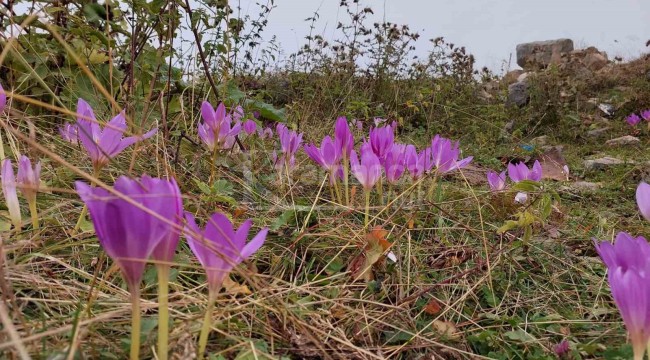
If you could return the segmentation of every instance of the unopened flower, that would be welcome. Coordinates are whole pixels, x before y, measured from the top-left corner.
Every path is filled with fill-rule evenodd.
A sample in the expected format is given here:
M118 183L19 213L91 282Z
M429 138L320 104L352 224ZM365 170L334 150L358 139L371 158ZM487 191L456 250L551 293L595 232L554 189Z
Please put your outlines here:
M21 227L21 213L17 193L17 187L15 175L13 169L11 160L7 158L2 161L1 177L2 175L1 181L2 189L5 199L6 204L8 209L11 221L15 229L19 230Z
M382 169L380 161L368 143L364 143L361 147L361 157L360 161L355 150L353 151L350 159L351 171L360 183L366 192L370 191L380 178Z
M542 176L542 169L541 164L536 160L531 170L528 168L525 163L521 162L516 165L512 163L508 165L508 175L513 182L519 182L525 180L540 181Z
M394 131L392 127L388 126L382 127L377 127L370 130L369 139L369 143L374 153L382 162L386 155L394 143Z
M6 101L7 99L6 94L1 84L0 85L0 113L2 113L6 105Z
M646 109L641 112L641 118L646 121L650 121L650 109Z
M400 179L406 168L406 145L402 144L394 143L391 148L386 154L383 164L387 182L391 184L395 183Z
M126 122L124 110L116 116L102 130L96 119L93 111L89 104L82 99L78 99L77 112L78 116L77 121L78 136L80 141L88 153L95 169L99 169L106 165L109 161L129 146L137 142L151 137L157 132L157 128L153 129L141 136L133 136L122 138L123 134L126 129Z
M23 195L28 202L35 202L37 193L40 185L40 180L41 164L39 160L33 168L31 162L24 154L19 160L19 164L17 178L17 182Z
M489 186L492 191L500 191L505 189L506 185L506 171L504 171L498 174L496 172L492 171L488 171L487 174L487 178Z
M646 220L650 221L650 185L642 181L637 188L636 193L636 201L642 215Z
M417 151L414 145L410 144L405 147L405 158L406 166L413 181L420 179L425 173L427 171L426 166L431 162L426 160L431 158L430 153L430 148L428 148L419 153Z
M341 150L341 154L343 158L349 159L350 155L353 150L354 144L354 138L351 132L345 117L339 117L335 124L335 142Z
M245 134L251 135L255 133L257 129L257 125L255 121L250 119L248 120L246 120L243 125L243 130L247 133Z
M78 134L78 130L76 124L71 124L66 122L62 127L59 127L59 132L64 141L65 141L72 144L78 144L79 140Z
M160 243L179 230L174 229L174 224L177 220L180 191L175 181L151 178L145 175L140 179L130 179L124 176L117 179L113 189L130 200L120 197L101 187L93 187L81 181L76 181L76 188L79 195L88 207L90 214L99 242L106 252L119 266L123 276L132 291L136 290L140 283L147 260ZM161 257L168 258L171 249L160 249Z
M554 346L553 349L556 355L560 358L562 358L567 355L570 349L569 348L569 342L565 339L559 343Z

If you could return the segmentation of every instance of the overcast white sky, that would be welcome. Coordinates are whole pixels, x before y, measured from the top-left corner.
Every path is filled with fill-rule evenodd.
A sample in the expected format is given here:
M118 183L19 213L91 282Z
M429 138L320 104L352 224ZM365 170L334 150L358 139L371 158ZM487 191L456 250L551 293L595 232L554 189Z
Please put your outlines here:
M422 36L417 47L417 55L424 55L429 48L429 39L441 36L458 45L465 46L477 59L477 66L486 66L498 72L503 62L513 55L512 65L516 67L515 48L517 43L566 37L573 39L576 47L594 46L606 51L611 58L617 55L629 58L650 51L644 44L650 38L650 0L434 0L361 0L360 5L373 7L376 16L369 23L383 19L400 24L407 24ZM265 36L276 35L282 47L287 54L294 52L300 45L305 43L304 36L309 33L309 23L304 20L318 10L320 15L316 31L330 40L336 33L336 25L339 20L347 20L347 14L339 8L339 0L275 0L276 7L271 13ZM231 7L241 3L242 12L255 17L257 13L256 2L266 2L266 0L230 0Z

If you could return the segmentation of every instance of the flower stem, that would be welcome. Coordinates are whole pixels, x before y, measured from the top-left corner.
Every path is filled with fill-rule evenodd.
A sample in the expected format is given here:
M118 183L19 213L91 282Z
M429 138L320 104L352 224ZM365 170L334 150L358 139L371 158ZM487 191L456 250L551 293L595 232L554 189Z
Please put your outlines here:
M168 356L169 316L168 300L169 286L168 288L170 267L164 264L157 265L158 281L158 326L158 359L163 360L167 360Z
M211 165L211 170L210 181L211 183L215 181L216 180L215 175L216 177L216 162L218 154L218 148L215 144L215 147L213 151Z
M31 216L32 226L35 230L39 229L38 213L36 203L36 199L34 198L33 200L29 201L29 207Z
M132 286L131 290L132 320L131 336L130 353L130 360L139 360L140 337L141 323L140 298L140 292L138 286Z
M384 204L383 195L383 182L381 177L380 176L377 184L378 188L378 193L380 205L382 205Z
M349 160L347 156L346 155L343 159L343 178L344 184L345 198L346 206L350 205L349 193L348 172L348 168Z
M339 189L338 182L335 180L337 179L334 179L334 183L331 185L334 187L337 199L339 204L342 204L342 200L340 188Z
M365 227L368 227L369 221L369 216L370 198L370 191L365 191Z
M211 329L211 325L212 313L216 299L216 294L213 290L209 292L208 302L206 310L204 317L199 339L199 348L197 356L199 360L201 360L206 349L208 336Z

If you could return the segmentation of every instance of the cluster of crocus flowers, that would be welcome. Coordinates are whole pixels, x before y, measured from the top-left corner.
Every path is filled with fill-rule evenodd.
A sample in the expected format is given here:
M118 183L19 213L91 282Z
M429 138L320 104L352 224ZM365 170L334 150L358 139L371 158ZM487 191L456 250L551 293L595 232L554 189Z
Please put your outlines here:
M112 159L128 147L139 141L150 138L157 132L157 128L153 129L141 136L132 136L123 138L123 134L126 130L126 120L124 111L121 112L107 123L107 124L102 130L95 116L93 110L87 102L79 98L77 108L77 135L79 140L87 152L91 160L96 173L107 164Z
M629 125L633 127L635 126L643 120L647 121L649 124L649 128L650 126L650 109L647 109L640 112L640 115L636 113L632 113L628 115L625 119L628 124Z
M211 328L212 311L217 295L221 288L224 280L235 267L254 253L262 246L269 230L264 228L252 238L250 242L247 242L252 223L252 219L246 220L236 231L231 222L224 214L218 213L213 214L207 223L203 232L197 225L192 213L185 212L186 225L184 232L191 250L205 269L208 284L209 298L202 329L199 338L199 346L198 357L202 359L207 343L207 339Z
M543 170L539 161L535 161L532 167L530 168L523 162L515 163L517 164L509 163L507 169L507 176L515 183L527 180L537 182L541 180L543 174ZM506 170L499 173L490 170L487 173L487 179L491 192L497 192L505 190L507 186L506 181ZM515 202L520 203L526 203L528 196L525 192L520 192L515 195ZM568 172L568 166L564 171Z
M31 161L24 155L19 158L17 178L15 177L11 160L7 158L3 161L1 175L2 188L8 210L9 210L10 218L16 230L20 230L22 225L21 214L17 194L17 189L19 189L27 201L29 206L32 222L32 226L35 230L39 228L37 207L36 202L37 193L40 185L40 180L41 164L39 162L32 166Z

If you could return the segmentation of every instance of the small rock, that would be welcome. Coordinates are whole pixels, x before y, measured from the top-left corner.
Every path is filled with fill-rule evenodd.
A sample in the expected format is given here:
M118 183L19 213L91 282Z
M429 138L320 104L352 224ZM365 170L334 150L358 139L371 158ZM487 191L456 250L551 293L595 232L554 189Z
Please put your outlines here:
M518 65L525 69L547 68L550 64L559 62L561 58L562 54L570 53L574 48L573 41L570 39L556 39L558 40L541 41L518 44L516 48L517 60Z
M579 191L595 191L601 188L603 184L584 181L578 181L570 185L570 188Z
M611 118L615 115L615 108L612 104L606 103L602 103L598 105L598 108L603 112L606 117Z
M525 72L521 74L517 77L517 82L525 82L530 77L530 73L529 72Z
M604 157L599 159L587 160L584 161L584 165L587 170L599 170L618 165L624 164L624 161L616 158L610 157Z
M598 52L590 53L586 55L583 61L585 65L589 70L593 71L597 71L601 69L606 66L609 62L605 54Z
M512 106L513 105L518 107L522 107L528 104L530 99L528 89L528 82L517 82L508 86L508 93L507 104Z
M510 71L504 75L503 80L504 83L509 85L517 81L518 81L519 76L525 73L525 71L520 69Z
M539 146L543 146L547 145L549 139L547 135L543 135L532 139L530 142L530 144Z
M627 136L624 136L613 139L606 141L606 145L611 146L619 146L632 145L639 144L640 140L636 137L629 135L625 135Z
M592 137L599 137L603 135L609 131L610 129L609 127L605 127L603 128L602 128L591 130L587 132L587 136Z

